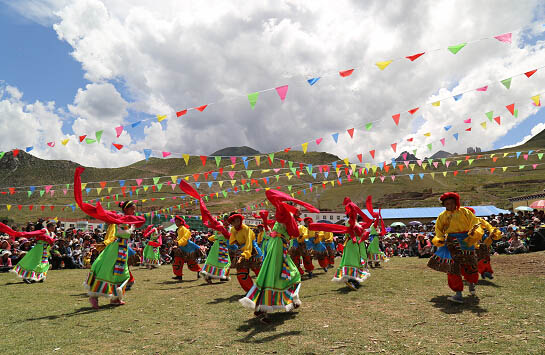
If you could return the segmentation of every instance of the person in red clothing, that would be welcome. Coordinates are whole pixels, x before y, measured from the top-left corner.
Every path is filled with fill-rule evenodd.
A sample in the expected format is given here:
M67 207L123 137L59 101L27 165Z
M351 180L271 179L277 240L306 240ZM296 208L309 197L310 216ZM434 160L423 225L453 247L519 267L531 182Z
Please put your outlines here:
M179 216L175 216L175 223L178 228L177 231L177 241L178 248L175 249L174 253L173 272L176 276L172 279L183 280L183 269L184 263L187 263L189 270L197 273L197 278L200 278L200 273L201 269L196 260L202 253L199 247L195 243L190 240L191 236L191 233L188 226L183 218Z

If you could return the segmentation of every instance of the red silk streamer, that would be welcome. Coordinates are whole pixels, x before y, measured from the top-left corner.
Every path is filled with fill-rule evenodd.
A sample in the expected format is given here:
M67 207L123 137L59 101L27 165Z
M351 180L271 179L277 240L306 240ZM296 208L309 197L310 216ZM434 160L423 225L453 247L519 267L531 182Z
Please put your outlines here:
M313 213L320 213L319 209L308 203L296 199L278 190L267 190L265 193L267 198L276 208L275 216L277 222L284 224L289 235L293 238L299 237L299 231L297 222L294 216L298 211L297 207L290 205L284 202L291 202L301 206Z
M45 229L38 230L36 231L26 232L22 232L16 231L12 229L8 226L2 223L0 223L0 232L7 234L12 237L11 240L15 240L15 238L34 238L47 241L46 239L37 238L43 236L44 236L50 239L53 239L46 235L46 233Z

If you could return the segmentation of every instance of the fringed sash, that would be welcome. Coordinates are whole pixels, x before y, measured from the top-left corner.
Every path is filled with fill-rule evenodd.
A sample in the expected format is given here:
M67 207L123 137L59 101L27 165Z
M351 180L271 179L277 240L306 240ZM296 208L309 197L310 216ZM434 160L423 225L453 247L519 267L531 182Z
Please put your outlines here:
M115 275L122 275L124 272L125 267L127 260L127 243L128 239L120 238L118 238L118 256L115 263L114 267L114 271L113 271Z

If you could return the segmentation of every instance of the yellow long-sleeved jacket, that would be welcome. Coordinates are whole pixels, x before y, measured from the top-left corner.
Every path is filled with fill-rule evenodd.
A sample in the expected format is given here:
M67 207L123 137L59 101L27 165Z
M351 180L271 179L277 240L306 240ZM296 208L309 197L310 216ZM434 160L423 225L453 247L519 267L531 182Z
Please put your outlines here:
M468 232L474 225L479 223L477 217L469 210L462 207L451 212L446 210L441 213L436 220L435 231L435 237L431 240L434 245L439 247L444 245L447 234ZM466 240L467 245L474 245L479 241Z
M191 233L189 229L188 229L184 226L180 226L177 231L177 244L182 247L186 246L188 242L191 237Z
M316 244L321 242L323 232L319 231L313 231L309 230L305 225L306 232L305 239L314 238L314 243Z
M334 236L332 232L322 232L321 236L321 240L326 243L329 243L334 242Z
M260 244L262 243L263 239L264 231L260 231L262 232L258 233L257 238L257 243Z
M497 240L501 239L502 235L501 231L497 228L491 225L489 222L482 218L479 217L477 218L482 227L488 231L488 235L487 237L483 242L488 246L492 245L492 240Z
M304 225L300 225L298 226L299 232L299 236L297 239L298 242L300 243L304 243L304 242L307 237L308 233L308 229Z
M242 251L241 256L247 260L251 258L253 247L252 242L255 238L255 233L246 225L242 223L240 230L236 230L233 226L230 231L230 235L229 244L236 244L240 247L242 247Z

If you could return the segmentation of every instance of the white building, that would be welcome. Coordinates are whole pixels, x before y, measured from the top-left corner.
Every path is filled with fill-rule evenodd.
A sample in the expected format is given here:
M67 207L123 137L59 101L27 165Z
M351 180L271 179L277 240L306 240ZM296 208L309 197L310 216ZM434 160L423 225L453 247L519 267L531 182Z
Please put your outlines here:
M62 226L65 230L69 228L75 228L81 230L87 231L92 231L98 228L104 231L105 225L104 221L97 220L92 220L72 219L68 219L58 218Z
M319 213L313 213L305 212L307 213L302 212L302 218L309 217L313 218L314 222L317 222L321 220L325 220L332 223L336 223L340 221L345 219L345 215L346 216L344 212L328 211L322 211Z

